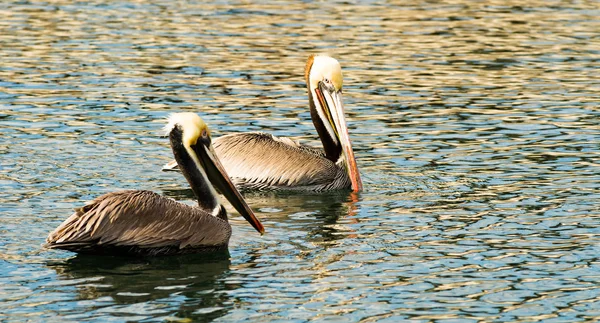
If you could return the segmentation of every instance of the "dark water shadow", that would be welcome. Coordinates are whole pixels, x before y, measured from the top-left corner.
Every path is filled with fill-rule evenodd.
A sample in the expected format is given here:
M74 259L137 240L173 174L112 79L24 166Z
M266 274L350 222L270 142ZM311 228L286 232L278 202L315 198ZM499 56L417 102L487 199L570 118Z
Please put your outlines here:
M94 300L110 298L116 304L160 303L169 316L192 319L201 322L207 322L227 314L229 298L226 293L215 294L214 291L221 291L226 289L222 278L228 275L230 268L230 260L229 251L217 253L145 258L79 255L64 261L46 264L65 280L75 280L79 300ZM174 294L179 296L177 302L170 301L163 305L161 301L173 298ZM150 315L164 317L165 311L158 313L150 313ZM132 313L130 314L148 315L148 313Z

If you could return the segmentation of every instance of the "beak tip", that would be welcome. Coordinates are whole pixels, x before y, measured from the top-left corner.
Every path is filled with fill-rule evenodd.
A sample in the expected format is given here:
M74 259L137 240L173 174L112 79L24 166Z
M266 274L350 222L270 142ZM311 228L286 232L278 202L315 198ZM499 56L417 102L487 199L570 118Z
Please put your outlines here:
M357 193L362 191L363 189L363 185L361 180L358 174L358 171L356 171L356 173L355 177L352 177L351 182L351 186L352 192L353 192Z

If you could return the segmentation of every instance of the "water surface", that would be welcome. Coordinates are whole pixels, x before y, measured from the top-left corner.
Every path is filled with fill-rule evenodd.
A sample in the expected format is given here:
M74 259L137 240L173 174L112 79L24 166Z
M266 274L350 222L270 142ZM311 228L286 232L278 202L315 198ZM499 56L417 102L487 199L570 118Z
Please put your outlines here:
M411 322L574 322L591 321L600 316L600 238L600 139L599 110L600 10L596 2L530 1L414 1L409 4L347 2L275 2L263 5L242 2L80 1L2 1L0 32L0 320L39 322L270 321ZM192 200L183 177L157 171L172 157L161 129L169 112L191 111L200 113L217 136L234 132L265 131L319 145L308 111L302 68L309 53L329 52L341 62L344 73L344 99L349 127L365 188L360 194L340 193L314 194L246 194L248 201L268 229L262 238L235 212L230 215L234 231L228 255L136 259L84 257L40 248L48 233L87 200L116 189L150 189L191 204Z

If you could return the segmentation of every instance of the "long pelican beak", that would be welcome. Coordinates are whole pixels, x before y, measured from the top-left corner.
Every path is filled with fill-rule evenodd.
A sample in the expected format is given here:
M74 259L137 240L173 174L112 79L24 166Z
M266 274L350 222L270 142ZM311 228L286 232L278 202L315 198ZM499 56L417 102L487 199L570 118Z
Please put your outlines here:
M354 155L344 115L344 107L342 101L342 95L341 91L336 90L333 86L324 82L320 82L315 92L329 122L333 128L336 136L341 146L346 163L346 169L350 178L353 192L357 192L362 190L362 183Z
M229 178L223 167L218 159L211 144L206 145L198 143L195 150L209 180L227 199L234 207L259 233L264 234L265 229L261 223L256 217L239 192Z

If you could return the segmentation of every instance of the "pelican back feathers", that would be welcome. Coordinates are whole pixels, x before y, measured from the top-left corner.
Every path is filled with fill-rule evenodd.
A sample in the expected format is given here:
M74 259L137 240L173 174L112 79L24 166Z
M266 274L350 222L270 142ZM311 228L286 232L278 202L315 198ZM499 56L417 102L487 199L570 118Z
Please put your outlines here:
M322 151L293 141L287 138L280 138L267 133L253 132L226 135L218 138L213 141L216 153L236 186L248 189L277 190L303 190L320 191L350 186L350 182L348 177L341 167L325 157Z
M224 214L216 217L201 209L183 204L149 191L139 190L131 190L109 193L101 196L79 209L49 235L45 247L88 253L156 255L191 253L226 249L231 235L231 229Z

